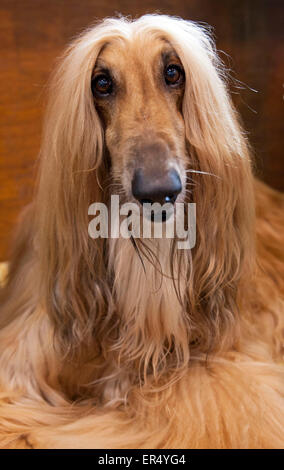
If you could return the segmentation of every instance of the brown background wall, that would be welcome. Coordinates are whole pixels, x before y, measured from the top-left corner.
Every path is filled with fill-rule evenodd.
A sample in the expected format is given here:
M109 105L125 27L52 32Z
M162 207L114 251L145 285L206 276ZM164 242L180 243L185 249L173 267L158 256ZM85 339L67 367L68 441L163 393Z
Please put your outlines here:
M284 73L283 54L283 0L146 0L142 2L132 0L0 0L0 187L0 260L6 258L8 244L15 221L22 207L30 200L34 178L34 164L39 149L44 96L44 87L55 60L67 42L96 18L113 15L117 12L134 16L158 11L208 23L214 27L218 49L230 55L231 59L222 54L224 60L234 72L233 76L242 82L240 88L232 87L233 98L242 116L257 156L258 175L273 187L284 190L284 171L282 148L284 131L283 122L283 77ZM258 92L251 91L245 84Z

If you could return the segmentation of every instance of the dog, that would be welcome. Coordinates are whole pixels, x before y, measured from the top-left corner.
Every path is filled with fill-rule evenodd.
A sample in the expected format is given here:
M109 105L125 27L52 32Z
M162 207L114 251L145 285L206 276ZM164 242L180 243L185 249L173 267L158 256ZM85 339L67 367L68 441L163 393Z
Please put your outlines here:
M7 448L283 448L284 429L283 380L283 289L284 270L282 195L255 178L249 144L229 95L225 68L217 55L214 43L207 29L193 22L158 14L143 16L133 21L122 17L106 19L85 31L68 47L51 80L34 201L23 213L17 229L6 284L1 293L0 338L0 446ZM136 202L140 208L147 202L196 203L196 243L192 249L177 249L176 238L91 238L88 233L90 203L99 202L108 205L113 194L120 194L120 203Z

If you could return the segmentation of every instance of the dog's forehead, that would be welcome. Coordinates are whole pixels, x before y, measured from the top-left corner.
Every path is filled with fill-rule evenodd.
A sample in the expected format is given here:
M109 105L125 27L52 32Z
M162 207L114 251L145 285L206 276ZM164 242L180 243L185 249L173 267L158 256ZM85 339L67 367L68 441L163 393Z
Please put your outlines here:
M177 55L172 45L167 41L163 39L144 36L140 38L124 39L114 40L104 45L98 57L97 62L103 65L122 69L131 65L138 66L140 64L144 66L148 64L153 65L160 61L168 60L170 57L177 58Z

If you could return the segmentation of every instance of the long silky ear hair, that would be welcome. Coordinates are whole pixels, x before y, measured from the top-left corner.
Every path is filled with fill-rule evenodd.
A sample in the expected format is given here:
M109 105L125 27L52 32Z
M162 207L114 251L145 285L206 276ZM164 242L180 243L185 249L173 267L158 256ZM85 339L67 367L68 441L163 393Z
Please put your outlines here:
M187 80L183 109L190 159L188 168L202 173L187 173L193 180L194 186L193 196L197 206L197 245L194 255L191 276L193 281L189 283L189 300L190 310L194 312L193 320L198 326L201 345L206 350L231 346L237 333L236 322L238 311L243 300L238 295L238 288L241 286L245 296L244 283L248 281L254 267L254 198L250 156L248 145L238 121L236 112L232 105L222 73L222 68L215 51L214 45L200 29L192 40L192 44L187 40L179 52L184 63Z
M55 324L55 331L64 354L74 350L83 340L86 345L92 340L94 328L101 324L101 317L112 307L111 296L106 278L103 241L91 240L88 235L88 207L93 202L104 201L105 195L102 190L106 171L103 155L103 130L95 108L91 88L92 72L100 50L108 40L121 35L121 29L115 25L119 22L110 20L102 23L84 33L68 47L51 81L49 102L46 116L41 153L41 162L36 209L37 236L35 241L40 267L41 296L43 304Z
M192 201L196 202L197 220L197 244L194 250L189 275L188 306L192 327L196 330L198 347L206 351L233 343L237 330L236 318L238 314L236 303L240 306L243 299L238 298L238 287L248 280L254 266L254 198L249 147L228 94L224 73L224 68L217 55L214 44L207 31L193 23L176 19L172 21L165 18L159 18L159 28L163 25L166 37L174 47L183 64L186 78L186 86L183 103L183 112L189 157L187 173Z

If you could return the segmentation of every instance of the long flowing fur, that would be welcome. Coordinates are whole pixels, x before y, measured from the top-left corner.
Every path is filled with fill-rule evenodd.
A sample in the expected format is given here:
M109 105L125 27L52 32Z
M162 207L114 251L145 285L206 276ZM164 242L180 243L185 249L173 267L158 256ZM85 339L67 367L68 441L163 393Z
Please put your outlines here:
M253 178L248 143L228 94L224 72L208 33L194 23L158 15L147 15L133 22L123 18L106 20L85 32L68 47L52 80L40 158L40 168L35 200L23 215L16 237L7 284L1 295L0 338L0 446L5 447L180 447L199 448L282 447L284 438L283 371L281 364L283 321L283 300L282 197ZM113 41L131 41L138 44L146 36L165 40L172 44L183 65L187 79L182 107L188 156L189 200L197 202L197 244L193 250L177 250L175 240L92 240L88 235L88 206L95 201L108 202L110 191L106 183L112 176L104 140L104 129L94 104L90 85L94 64L105 45Z

